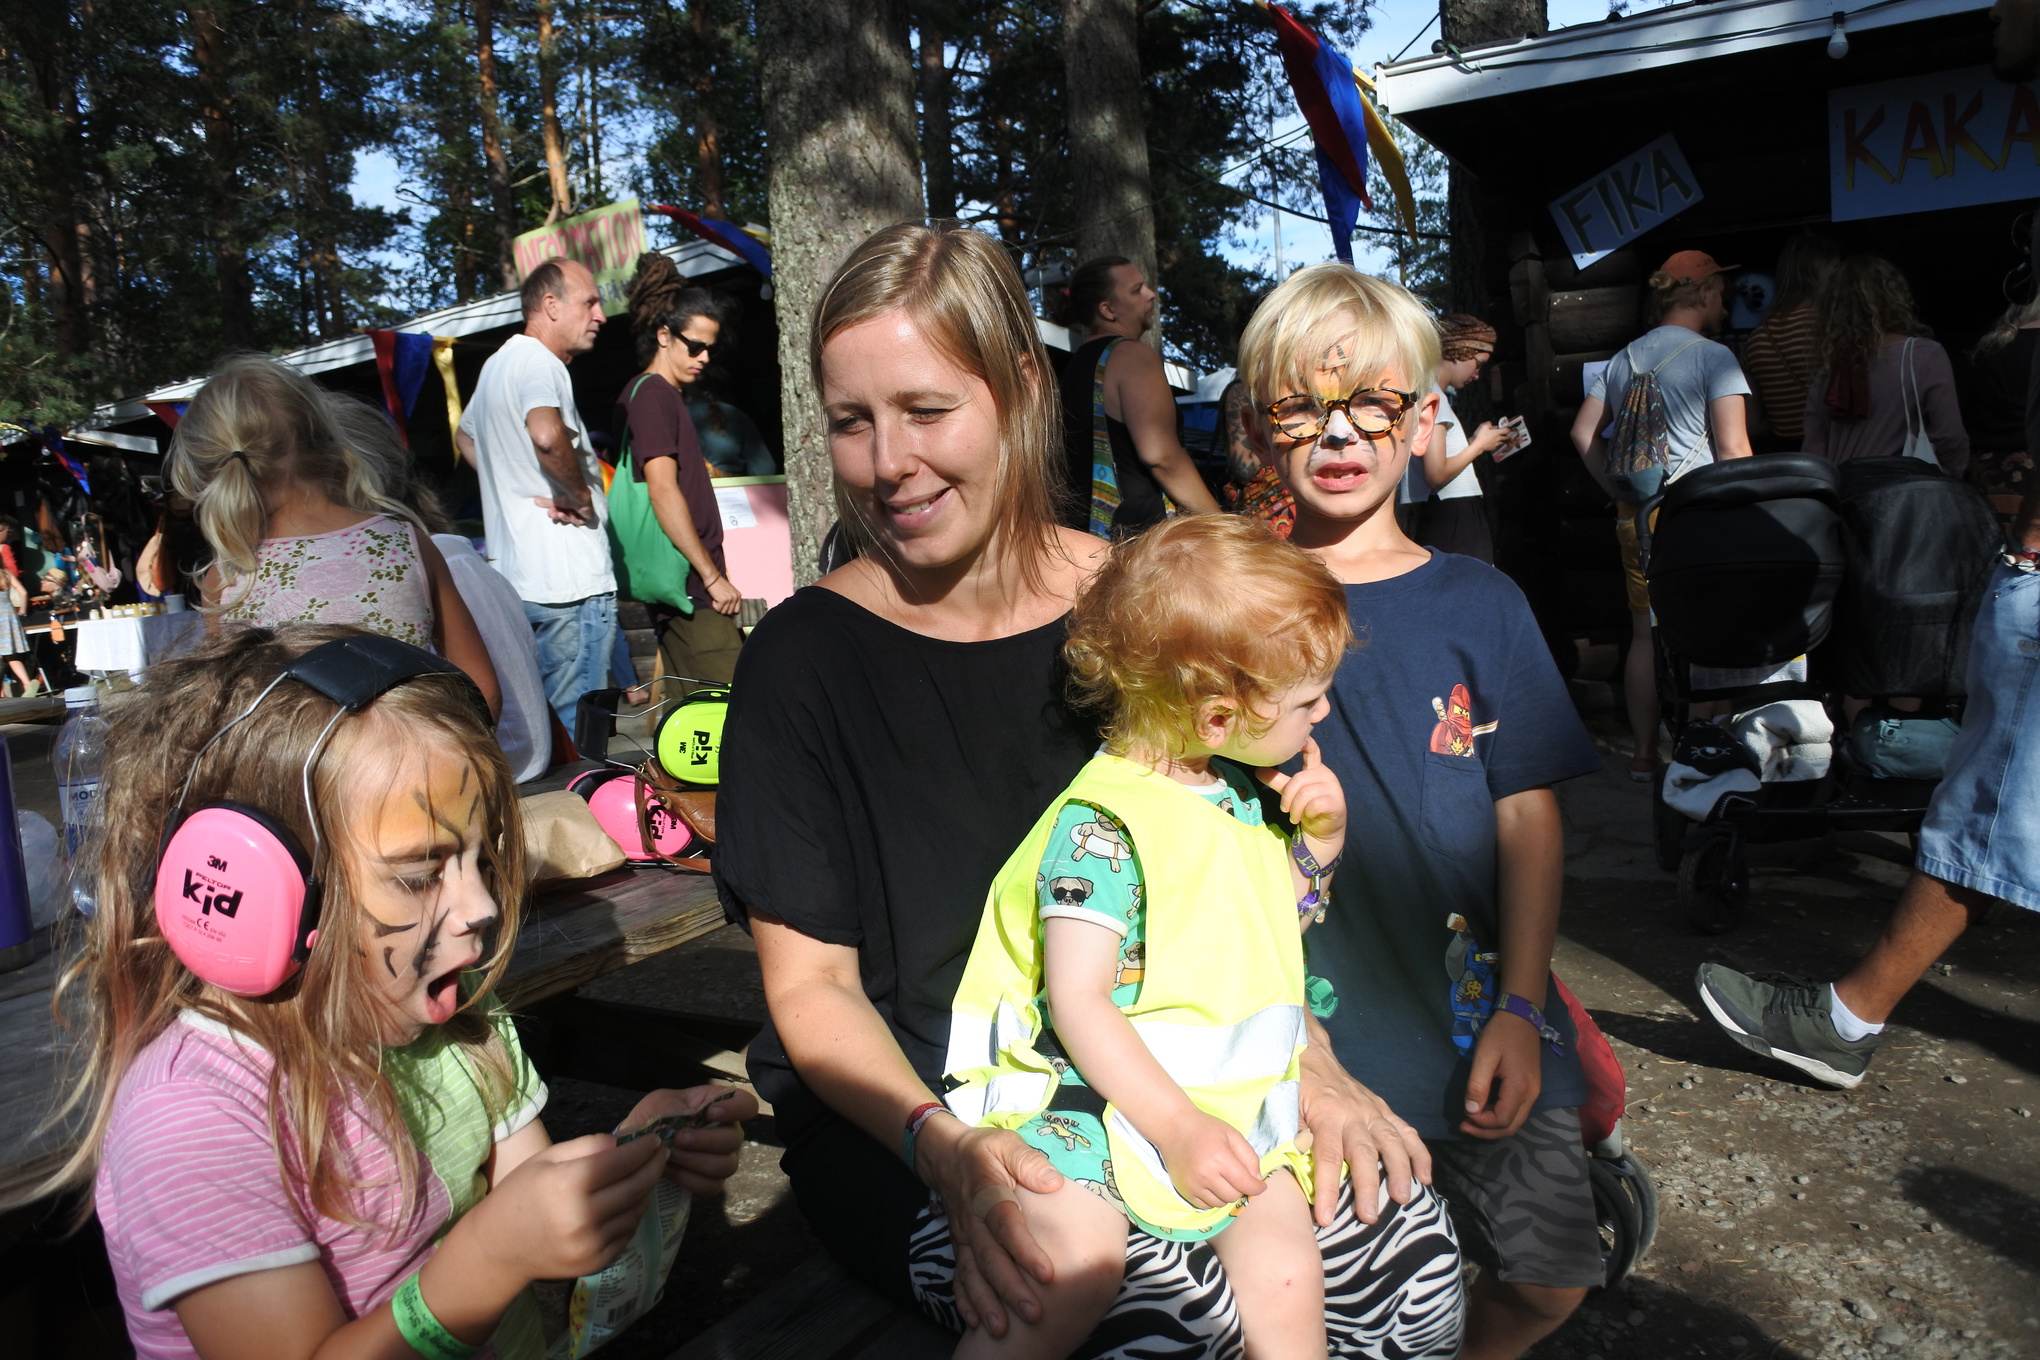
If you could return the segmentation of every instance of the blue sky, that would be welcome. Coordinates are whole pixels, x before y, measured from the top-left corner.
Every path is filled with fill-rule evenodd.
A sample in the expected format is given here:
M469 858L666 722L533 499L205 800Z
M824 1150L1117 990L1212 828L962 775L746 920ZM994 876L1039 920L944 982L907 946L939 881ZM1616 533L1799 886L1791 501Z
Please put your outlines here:
M1377 62L1387 62L1406 49L1411 57L1427 53L1438 36L1436 0L1389 0L1369 6L1371 27L1347 55L1356 69L1370 73ZM1281 227L1283 271L1335 258L1329 229L1323 224L1283 214ZM1242 244L1225 252L1233 261L1273 271L1274 233L1269 222L1273 213L1263 212L1257 221L1250 218L1241 225ZM1602 20L1610 10L1608 0L1547 0L1548 22L1554 28ZM1364 237L1355 241L1356 263L1363 269L1387 269L1388 252L1370 250ZM1302 125L1292 103L1287 118L1276 121L1276 136ZM1635 10L1650 7L1647 2L1628 5Z
M1368 7L1373 26L1347 55L1357 69L1370 70L1376 62L1386 62L1406 48L1411 55L1425 53L1436 36L1437 0L1383 0ZM399 195L403 177L393 157L380 152L357 156L353 193L358 202L397 209L407 206ZM1324 224L1284 214L1281 223L1281 253L1283 272L1334 257L1330 233ZM1270 211L1241 222L1238 243L1226 246L1224 253L1239 264L1273 270L1276 246ZM1549 20L1553 28L1598 20L1608 12L1608 0L1547 0ZM1278 138L1299 128L1302 122L1292 103L1278 112L1273 131ZM1370 252L1364 240L1355 243L1356 259L1362 268L1386 268L1386 254ZM617 137L608 144L627 156L632 150L628 137ZM622 157L618 158L609 182L624 183ZM1648 0L1632 6L1646 8Z

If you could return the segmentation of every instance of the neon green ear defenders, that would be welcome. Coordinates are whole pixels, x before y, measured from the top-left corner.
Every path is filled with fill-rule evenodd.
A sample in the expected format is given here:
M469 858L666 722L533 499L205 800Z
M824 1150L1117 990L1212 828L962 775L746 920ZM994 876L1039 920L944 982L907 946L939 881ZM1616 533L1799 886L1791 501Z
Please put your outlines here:
M653 747L660 765L669 776L687 784L711 787L718 785L720 774L720 750L731 692L726 685L713 685L698 689L667 712L657 726Z

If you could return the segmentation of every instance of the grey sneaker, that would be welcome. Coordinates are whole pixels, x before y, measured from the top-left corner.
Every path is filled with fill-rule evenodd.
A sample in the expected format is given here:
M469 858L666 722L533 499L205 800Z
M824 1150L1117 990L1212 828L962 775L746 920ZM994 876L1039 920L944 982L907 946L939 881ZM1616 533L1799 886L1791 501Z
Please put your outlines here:
M1843 1040L1832 1023L1830 992L1826 986L1784 976L1761 980L1714 963L1701 963L1695 975L1696 988L1709 1013L1736 1042L1756 1053L1778 1059L1830 1085L1848 1089L1861 1083L1880 1037L1874 1035L1853 1043Z

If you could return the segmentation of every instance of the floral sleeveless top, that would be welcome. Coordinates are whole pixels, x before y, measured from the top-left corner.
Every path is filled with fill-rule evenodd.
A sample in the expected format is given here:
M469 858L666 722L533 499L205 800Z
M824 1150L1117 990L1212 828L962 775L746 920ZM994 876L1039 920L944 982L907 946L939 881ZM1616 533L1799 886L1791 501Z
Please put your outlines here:
M264 539L259 548L257 570L225 612L225 618L271 627L296 622L353 624L424 648L432 647L434 618L429 579L412 525L384 516L376 516L346 528L312 536Z

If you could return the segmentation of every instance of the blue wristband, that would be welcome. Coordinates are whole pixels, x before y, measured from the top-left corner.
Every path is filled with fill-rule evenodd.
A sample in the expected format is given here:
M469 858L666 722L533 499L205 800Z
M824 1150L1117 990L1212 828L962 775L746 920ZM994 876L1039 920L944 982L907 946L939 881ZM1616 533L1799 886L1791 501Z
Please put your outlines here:
M1542 1012L1525 998L1517 994L1509 993L1504 996L1497 1009L1516 1016L1530 1024L1555 1055L1563 1057L1564 1046L1561 1034L1547 1022Z

